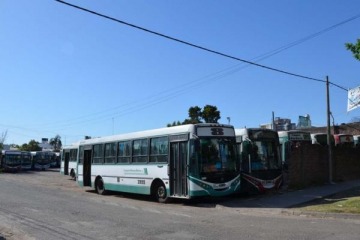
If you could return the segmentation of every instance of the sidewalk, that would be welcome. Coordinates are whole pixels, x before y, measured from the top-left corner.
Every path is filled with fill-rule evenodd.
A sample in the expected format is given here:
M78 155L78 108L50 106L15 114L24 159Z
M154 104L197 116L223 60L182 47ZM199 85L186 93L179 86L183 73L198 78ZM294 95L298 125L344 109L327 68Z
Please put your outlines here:
M236 208L272 208L285 209L320 198L324 197L353 188L354 187L360 186L360 180L356 180L352 181L349 181L308 188L300 190L282 192L267 196L255 196L252 198L241 199L240 197L220 204L225 207Z

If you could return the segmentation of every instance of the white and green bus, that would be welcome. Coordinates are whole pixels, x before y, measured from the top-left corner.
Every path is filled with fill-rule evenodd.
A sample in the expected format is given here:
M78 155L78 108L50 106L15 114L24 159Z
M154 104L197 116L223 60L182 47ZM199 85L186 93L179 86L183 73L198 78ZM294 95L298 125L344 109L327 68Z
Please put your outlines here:
M64 175L68 175L73 179L75 180L76 179L77 161L78 149L79 145L78 143L74 143L74 144L66 146L64 146L61 152L61 156L60 173Z
M305 144L306 145L312 144L311 133L309 132L304 131L300 130L291 130L287 131L280 131L278 132L280 145L281 147L281 151L283 164L285 169L288 167L288 163L290 156L292 148L293 149Z
M77 181L80 186L91 186L100 194L104 194L106 190L152 195L158 202L165 202L171 198L179 198L188 199L200 196L226 196L239 191L240 185L240 173L237 161L235 132L233 126L217 124L207 124L191 124L105 137L90 139L81 141L79 147L77 172L78 174Z

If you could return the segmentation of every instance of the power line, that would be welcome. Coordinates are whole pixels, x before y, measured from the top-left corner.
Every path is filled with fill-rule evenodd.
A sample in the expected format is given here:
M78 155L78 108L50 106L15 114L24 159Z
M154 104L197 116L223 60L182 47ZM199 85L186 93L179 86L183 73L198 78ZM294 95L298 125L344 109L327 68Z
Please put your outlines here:
M295 76L317 81L326 82L323 80L311 78L304 76L268 67L254 62L241 59L225 54L212 50L181 40L150 30L113 18L90 10L62 1L57 1L62 3L73 7L108 19L129 26L163 37L188 45L207 51L218 54L223 56L232 58L247 64L254 65L276 71ZM289 48L320 35L337 27L348 22L360 17L360 14L353 17L345 20L337 24L333 25L318 32L291 43L267 53L257 57L260 58L257 62L274 55ZM176 91L174 95L174 92L170 98L169 95L161 98L166 99L172 98L182 91ZM345 90L346 89L334 83L333 85ZM161 100L154 100L155 104L163 101Z
M295 41L278 48L254 58L255 61L250 61L244 60L230 56L220 53L221 55L235 59L241 61L248 64L248 66L253 65L259 66L267 68L271 70L274 69L257 63L263 60L281 52L306 41L316 37L320 35L344 24L360 17L360 14L359 14L333 25L313 34L307 36ZM62 1L57 1L65 4L84 11L127 25L151 33L192 46L208 51L217 53L219 52L208 49L177 39L137 26L125 22L84 8ZM157 96L164 94L166 95L157 99L152 100L145 105L151 106L159 103L174 97L183 93L187 85L198 86L202 84L206 79L200 79L195 82L202 81L199 83L190 83L184 84L184 89L182 90L176 89L176 91L171 90L169 94L168 91L164 91L156 95ZM229 71L221 76L214 77L208 76L215 80L238 71L246 67L246 66L243 66L230 71ZM318 81L325 82L324 80L315 79L291 73L276 69L278 71L300 77ZM132 111L128 109L121 110L121 112L116 114L118 117L127 113L134 112L134 107L131 107ZM346 88L340 86L336 84L329 82L331 84L337 87L346 91ZM78 121L78 123L93 121L95 120L87 119L89 120L84 119L83 121ZM97 114L111 111L113 110L110 109L96 113ZM100 117L102 119L107 118L110 116L107 114ZM135 109L144 109L143 104L142 107L135 106ZM73 119L73 120L87 118L85 116ZM124 108L127 105L132 105L133 103L123 105ZM120 106L112 109L118 109L123 106ZM151 96L150 99L155 97ZM65 126L70 124L64 124ZM90 116L94 114L90 114Z
M95 15L114 21L140 30L159 36L164 38L184 44L193 47L209 52L215 54L235 60L259 67L270 70L300 78L306 79L314 81L326 83L326 81L321 79L318 79L297 74L282 70L267 66L263 65L236 57L217 51L207 48L176 38L157 32L123 21L103 14L84 8L76 5L65 2L61 0L54 0L61 3L75 8Z

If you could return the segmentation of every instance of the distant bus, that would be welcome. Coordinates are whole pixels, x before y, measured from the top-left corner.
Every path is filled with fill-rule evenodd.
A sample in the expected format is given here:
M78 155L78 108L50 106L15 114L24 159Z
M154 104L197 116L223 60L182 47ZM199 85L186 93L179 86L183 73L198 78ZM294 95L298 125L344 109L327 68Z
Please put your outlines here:
M33 151L32 153L31 151L32 159L32 164L33 164L32 168L35 170L46 170L50 168L50 164L52 160L51 158L52 156L52 152L40 151Z
M13 172L17 172L21 170L21 151L13 150L2 150L1 163L1 167L2 167L4 171Z
M58 152L49 152L51 161L50 163L50 167L52 168L56 168L60 167L60 153Z
M355 135L353 136L354 140L354 146L356 147L360 147L360 135Z
M312 133L311 136L312 144L318 144L323 146L327 146L327 133ZM330 143L333 147L335 144L334 135L331 134L330 137Z
M291 150L298 147L302 145L308 145L312 143L311 136L312 135L308 132L299 130L291 130L287 131L280 131L278 132L281 149L281 154L282 158L283 166L286 169L288 166Z
M77 167L77 157L79 144L72 144L74 145L64 146L61 152L61 158L60 173L64 175L68 175L73 179L75 180L76 179Z
M346 146L350 147L354 146L354 139L353 135L349 134L336 134L334 135L335 141L335 146Z
M240 155L241 175L241 190L245 192L253 190L262 193L268 190L279 188L282 182L282 164L280 152L279 136L277 132L269 129L251 128L245 128L243 129L235 129L235 133L237 138L238 147L238 151Z
M165 202L172 198L179 198L188 199L201 196L223 196L232 194L240 190L240 172L237 164L236 143L235 132L233 126L217 124L191 124L125 134L80 141L77 171L77 181L80 186L92 186L99 194L103 194L107 190L152 195L158 202Z
M26 151L22 151L21 154L21 170L31 170L32 166L32 157L30 152Z

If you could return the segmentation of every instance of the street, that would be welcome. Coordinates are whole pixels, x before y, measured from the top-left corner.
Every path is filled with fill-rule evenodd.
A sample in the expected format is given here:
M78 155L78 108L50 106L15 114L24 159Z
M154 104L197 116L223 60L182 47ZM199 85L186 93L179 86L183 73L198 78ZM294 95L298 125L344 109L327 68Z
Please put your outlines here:
M358 239L360 232L360 221L351 219L313 218L306 216L291 216L284 214L278 209L258 209L242 207L225 207L227 201L234 201L234 197L227 199L199 199L191 202L178 200L168 204L162 204L152 201L149 197L117 193L113 193L103 196L98 195L89 188L81 188L68 176L64 176L55 170L47 171L32 171L13 174L9 173L0 173L0 239L166 239L328 239ZM236 201L251 201L251 199L239 197Z

